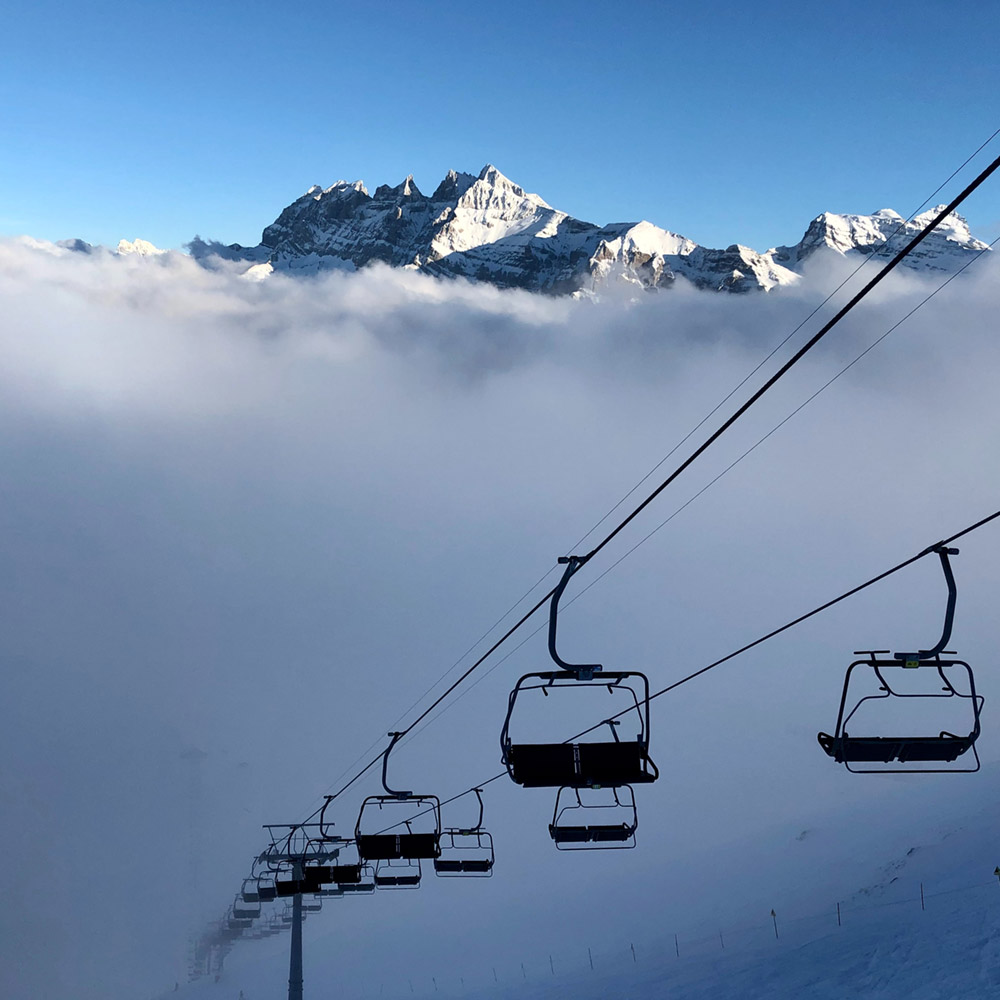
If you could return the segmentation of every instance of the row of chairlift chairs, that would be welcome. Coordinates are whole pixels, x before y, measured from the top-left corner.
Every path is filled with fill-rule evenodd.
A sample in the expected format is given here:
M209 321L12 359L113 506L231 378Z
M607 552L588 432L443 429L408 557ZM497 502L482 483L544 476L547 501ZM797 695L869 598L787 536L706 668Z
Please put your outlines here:
M567 584L586 559L572 556L559 559L567 566L550 602L548 648L558 670L524 674L511 692L500 738L502 760L512 781L526 788L556 789L549 835L558 850L634 848L638 821L634 785L652 783L660 773L649 755L649 679L639 671L605 671L600 664L571 664L562 659L555 648L559 602ZM867 651L847 669L834 733L818 733L819 746L834 760L855 773L975 771L981 766L975 744L980 734L981 695L976 692L972 668L945 648L951 636L957 592L949 557L959 551L940 544L926 551L938 554L949 590L942 636L935 646L913 652ZM402 734L393 732L381 766L384 793L365 798L353 833L357 862L331 865L310 858L347 841L332 834L325 818L329 797L321 813L317 840L307 838L298 879L285 861L247 879L230 912L229 920L244 927L261 916L261 903L301 893L315 898L302 909L319 909L323 898L419 887L426 861L440 877L490 877L496 861L492 837L485 828L482 789L474 789L478 802L478 821L471 827L443 827L438 796L391 789L386 778L389 755ZM605 690L626 706L595 728L598 738L560 742L522 742L512 737L512 724L529 693L558 697L568 689L583 691ZM922 735L887 735L849 730L875 707L943 699L966 706L970 727L967 734L941 730ZM895 672L934 683L934 690L907 689ZM618 732L627 724L637 728L635 738L622 739ZM973 765L960 760L971 750ZM862 677L870 683L858 696Z
M570 579L587 559L572 556L559 559L567 567L551 598L548 637L549 654L560 670L523 675L512 690L500 739L502 759L512 780L525 787L549 787L557 790L549 833L557 848L565 850L634 847L638 822L633 785L654 782L659 773L650 756L649 678L637 671L605 671L600 664L568 664L556 650L558 603ZM938 542L921 555L938 555L948 591L942 636L933 647L912 652L862 651L846 672L834 734L818 733L819 746L833 759L855 773L969 773L979 770L980 762L975 744L981 733L982 696L977 693L972 667L945 648L950 641L958 592L949 558L959 550ZM605 738L589 742L531 743L516 741L511 734L519 698L534 690L548 695L575 688L604 688L611 694L625 693L625 707L588 732L607 732ZM949 730L932 725L935 713L943 710L944 702L952 709ZM618 729L634 725L635 739L621 739ZM909 718L913 729L892 729ZM890 705L904 710L896 713L880 712ZM587 821L590 811L600 815L601 821ZM611 823L605 820L611 813L620 817ZM600 789L604 799L591 798ZM930 706L932 713L915 711Z
M526 674L520 678L510 696L501 735L501 757L512 780L526 788L555 788L556 794L549 834L559 850L634 848L638 819L633 785L653 782L659 773L649 754L649 681L640 671L604 671L601 664L570 664L561 658L555 648L559 601L570 579L586 560L574 556L559 559L567 566L550 602L548 649L559 670ZM441 821L441 804L438 796L392 789L387 782L388 757L402 734L394 733L383 757L382 782L385 794L365 798L356 824L354 841L360 861L371 868L376 888L414 888L421 883L421 862L431 861L436 875L447 877L491 876L495 860L492 836L484 829L482 789L474 789L479 805L478 822L471 828L443 828ZM599 726L607 736L585 742L519 742L512 735L512 722L529 694L559 695L566 690L605 690L626 706ZM621 725L635 725L638 731L634 739L620 739ZM405 818L395 822L403 807Z

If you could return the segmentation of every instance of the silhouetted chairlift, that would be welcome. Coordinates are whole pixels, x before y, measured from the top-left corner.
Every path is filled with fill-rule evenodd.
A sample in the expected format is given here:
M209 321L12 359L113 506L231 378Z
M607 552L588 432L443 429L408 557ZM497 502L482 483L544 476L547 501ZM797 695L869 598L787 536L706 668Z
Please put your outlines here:
M276 894L278 898L287 898L299 894L303 892L303 880L292 877L283 879L277 878L275 881Z
M578 788L561 788L557 794L549 833L558 850L630 849L636 847L635 834L638 824L634 792L630 784L601 790L610 798L585 803ZM587 789L588 796L597 793L592 789ZM608 822L613 818L620 818L621 822Z
M508 709L501 733L502 759L512 779L524 787L582 788L589 787L614 787L655 781L659 772L649 756L649 683L645 674L634 671L604 671L601 664L571 664L561 659L556 650L558 603L570 578L585 562L586 558L571 556L558 559L567 567L551 598L548 637L549 654L561 670L526 674L520 678L509 697ZM541 690L544 695L557 694L563 689L607 688L609 693L626 692L631 695L631 705L623 712L616 713L637 721L639 730L635 740L621 740L616 730L617 720L608 720L612 740L573 743L515 743L509 732L518 696L529 690Z
M242 884L240 896L245 903L260 903L259 882L258 878L252 876L245 879Z
M823 751L854 773L970 773L979 770L980 763L975 744L980 734L980 713L984 698L976 693L974 675L968 663L957 659L942 659L941 654L952 657L954 652L943 649L951 637L957 590L948 556L959 552L939 544L928 550L939 555L948 588L948 596L942 637L933 648L914 652L897 652L888 657L889 650L858 651L856 655L867 653L867 658L852 662L847 670L834 734L818 733L818 740ZM956 699L967 702L970 707L971 729L967 735L959 735L942 730L936 735L874 736L849 735L848 726L862 705L894 699ZM938 691L910 693L895 689L887 675L890 670L922 670L941 685ZM880 693L864 695L846 712L854 673L858 667L871 669ZM952 763L971 749L976 766L964 767L890 767L894 762L902 765ZM956 671L967 679L968 691L959 690L947 670ZM882 764L878 767L855 766Z
M227 926L230 931L241 931L250 928L253 922L253 918L244 918L238 916L232 907L231 907L227 914L226 920Z
M303 893L317 893L322 887L333 884L335 880L333 865L312 863L307 861L303 864L302 877Z
M440 817L440 801L437 796L416 794L410 791L392 790L387 783L387 765L389 754L403 733L390 733L391 741L383 756L382 781L386 794L367 797L364 801L355 827L355 844L361 861L383 861L433 859L440 855L441 822ZM386 825L388 813L399 813L398 806L402 806L407 815ZM414 832L413 825L417 819L423 819L426 830Z
M374 882L377 889L413 889L419 887L422 876L421 862L419 858L404 858L400 859L380 859L375 863L374 876Z
M249 903L244 901L242 891L236 898L232 907L233 918L253 920L261 916L261 904L258 897L257 902Z
M338 887L344 895L365 895L374 893L376 888L374 881L374 867L370 864L360 864L358 868L358 881L338 883Z
M317 890L314 894L315 896L322 899L329 898L341 898L344 896L344 892L342 888L338 886L329 886Z
M442 877L492 877L495 857L492 835L482 828L484 816L484 805L481 788L475 788L479 806L479 816L475 826L468 828L445 828L441 835L441 856L433 860L435 874Z
M257 878L257 894L261 902L269 902L274 900L277 895L275 880L272 875L262 875Z
M353 884L359 884L362 880L362 866L359 862L358 864L340 864L331 866L332 881L338 885Z
M319 912L322 910L322 898L316 898L314 894L303 898L301 906L304 913Z

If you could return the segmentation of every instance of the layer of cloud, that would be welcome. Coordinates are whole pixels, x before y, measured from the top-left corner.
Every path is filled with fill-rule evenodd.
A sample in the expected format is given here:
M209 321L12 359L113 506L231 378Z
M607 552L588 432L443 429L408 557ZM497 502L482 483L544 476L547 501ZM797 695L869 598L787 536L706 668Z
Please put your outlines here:
M146 995L184 976L183 936L225 905L260 838L259 822L299 820L351 761L427 690L472 642L823 298L845 273L830 259L781 296L719 296L690 290L592 303L528 295L379 268L303 282L275 276L260 284L200 268L182 255L124 259L12 242L0 244L2 461L3 637L12 717L5 729L5 849L21 862L4 873L7 995ZM657 688L998 507L996 264L986 261L946 288L850 372L580 599L564 617L566 653L647 670ZM723 884L705 861L680 876L670 862L717 849L753 829L797 825L824 808L867 809L887 785L848 781L815 747L815 730L832 726L842 671L854 648L931 641L940 622L941 586L935 566L926 563L655 706L654 751L665 777L641 796L641 850L554 862L546 833L550 797L494 784L488 802L501 864L489 887L434 888L353 911L359 976L362 960L446 962L449 942L412 926L460 925L467 955L523 940L576 914L582 890L601 892L622 925L721 905ZM906 275L889 282L743 423L628 530L582 583L589 583L936 286ZM505 693L518 673L547 663L541 635L488 676L399 755L399 784L449 793L496 772ZM996 533L987 529L963 546L956 644L974 662L988 663L995 644ZM376 925L409 941L386 953ZM346 802L339 822L350 831L359 799ZM996 761L1000 746L987 731L983 753ZM784 350L804 341L817 317Z

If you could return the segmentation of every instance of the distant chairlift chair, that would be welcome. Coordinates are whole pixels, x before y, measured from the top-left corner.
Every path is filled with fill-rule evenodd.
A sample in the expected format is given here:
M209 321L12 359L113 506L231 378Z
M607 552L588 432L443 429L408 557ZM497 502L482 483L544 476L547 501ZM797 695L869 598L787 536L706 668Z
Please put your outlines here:
M442 877L492 877L495 860L495 854L492 835L483 828L484 806L481 788L474 788L479 806L479 817L475 826L467 828L446 828L441 835L441 855L433 861L435 874Z
M363 862L375 862L374 885L383 888L414 888L420 885L421 874L420 861L435 859L441 855L441 804L437 796L394 790L387 785L387 764L390 753L403 734L390 732L391 741L383 756L382 783L386 794L367 797L364 801L355 827L355 842L359 858ZM386 827L387 811L392 814L401 805L407 815ZM417 819L422 819L424 829L415 831L413 827ZM373 826L377 832L369 832Z

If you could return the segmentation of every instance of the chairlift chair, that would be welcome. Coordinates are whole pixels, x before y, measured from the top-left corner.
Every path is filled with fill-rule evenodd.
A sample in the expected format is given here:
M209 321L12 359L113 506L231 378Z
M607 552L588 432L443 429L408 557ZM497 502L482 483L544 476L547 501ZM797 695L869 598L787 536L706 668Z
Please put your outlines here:
M243 880L240 894L244 903L259 903L261 899L259 891L259 879L252 876Z
M358 866L358 881L338 883L337 886L345 896L350 895L365 895L374 893L376 888L374 881L374 866L366 863Z
M418 888L421 882L422 874L421 862L419 858L404 858L400 859L381 859L375 862L374 877L374 883L377 889L411 889Z
M277 898L285 898L297 895L303 892L303 879L289 878L291 879L276 879L275 884Z
M630 849L636 846L635 834L638 824L634 792L629 784L602 790L602 799L595 801L585 801L581 791L588 797L594 794L594 789L561 788L557 794L549 833L558 850ZM614 818L620 818L620 823L609 822Z
M261 904L258 897L257 902L249 903L245 902L241 891L234 901L232 908L232 913L234 918L252 920L258 918L261 914Z
M580 788L595 787L616 787L653 782L658 776L658 770L649 756L650 715L648 677L639 671L604 671L601 664L571 664L561 658L556 649L558 603L571 577L588 558L571 556L558 559L566 569L551 598L548 637L549 654L560 670L525 674L519 679L509 697L508 709L500 737L502 759L511 778L524 787ZM557 695L565 689L606 688L609 693L624 692L631 696L626 710L606 720L612 738L601 741L549 743L515 743L510 732L518 697L529 690L541 690L543 695ZM621 740L617 732L622 716L638 724L636 739Z
M482 789L476 787L475 792L479 805L479 817L475 826L467 828L446 828L441 833L441 856L433 860L435 874L442 877L492 877L495 858L492 834L482 828L484 813Z
M257 881L257 894L261 902L270 902L277 898L277 891L274 877L261 875Z
M980 734L980 713L984 698L976 692L974 675L968 663L962 660L943 658L955 655L944 648L950 639L957 595L957 589L948 556L958 554L958 550L939 544L926 551L938 553L948 588L948 597L942 636L934 647L914 652L863 651L865 658L852 662L847 670L834 734L818 733L818 743L828 755L854 773L971 773L979 770L980 763L975 744ZM956 699L968 703L971 727L968 734L962 735L942 730L935 734L892 736L858 736L849 734L848 727L862 706L891 699ZM890 680L890 671L923 671L940 687L934 691L911 693L902 690ZM863 694L848 712L847 706L856 689L853 685L856 667L871 669L879 694ZM954 763L971 749L975 764L967 767L913 766ZM968 688L962 691L956 684L956 673L965 679Z
M240 931L250 928L253 922L253 918L245 918L238 916L232 907L228 911L226 918L226 925L229 931Z
M340 864L331 866L332 881L338 885L355 884L362 882L362 866L359 862L358 864Z
M302 869L302 892L310 894L314 893L324 886L331 884L334 880L331 865L305 863Z
M416 794L410 791L400 791L390 788L387 783L387 765L389 754L403 733L390 733L391 741L383 756L382 781L386 794L367 797L364 801L355 827L355 844L361 861L382 861L432 859L440 855L441 822L440 817L440 801L437 796ZM405 811L407 817L386 825L387 816L395 811L396 816ZM413 826L417 819L423 819L424 830L414 831ZM365 832L374 827L377 832Z

